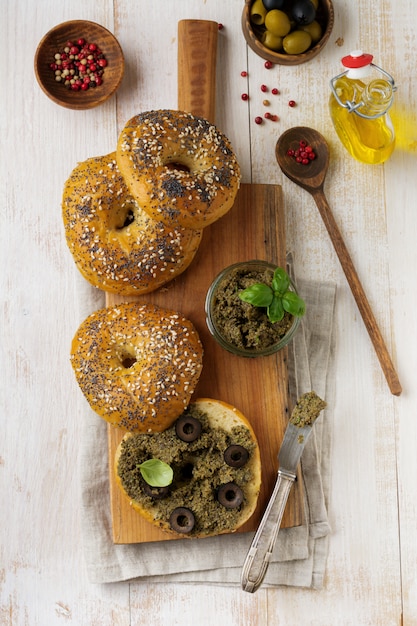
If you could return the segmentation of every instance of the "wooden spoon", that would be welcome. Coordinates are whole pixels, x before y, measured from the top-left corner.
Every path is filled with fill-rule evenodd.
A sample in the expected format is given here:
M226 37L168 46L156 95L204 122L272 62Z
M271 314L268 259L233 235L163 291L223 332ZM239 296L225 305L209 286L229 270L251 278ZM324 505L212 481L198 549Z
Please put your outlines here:
M323 190L323 186L329 162L329 151L327 143L323 136L316 130L306 127L295 127L288 130L281 135L276 145L276 159L282 171L287 177L310 193L313 197L326 227L345 274L366 327L392 394L397 396L401 394L402 388L398 377L369 303L339 229L329 206ZM317 156L306 166L297 163L294 158L287 154L289 149L295 150L299 148L299 142L302 139L312 146Z

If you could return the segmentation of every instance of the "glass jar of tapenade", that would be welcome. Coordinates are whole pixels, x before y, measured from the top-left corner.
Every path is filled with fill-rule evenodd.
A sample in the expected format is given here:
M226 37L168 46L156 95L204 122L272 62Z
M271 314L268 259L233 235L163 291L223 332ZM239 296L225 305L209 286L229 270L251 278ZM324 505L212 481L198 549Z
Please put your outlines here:
M269 320L266 309L242 301L239 295L241 291L257 283L271 284L276 265L262 260L251 260L231 265L222 270L213 281L207 292L205 305L206 321L209 330L214 339L225 349L236 355L246 357L254 357L271 355L282 349L290 342L299 326L301 317L293 316L285 311L283 319L278 322L273 323ZM297 293L294 283L290 281L289 289Z

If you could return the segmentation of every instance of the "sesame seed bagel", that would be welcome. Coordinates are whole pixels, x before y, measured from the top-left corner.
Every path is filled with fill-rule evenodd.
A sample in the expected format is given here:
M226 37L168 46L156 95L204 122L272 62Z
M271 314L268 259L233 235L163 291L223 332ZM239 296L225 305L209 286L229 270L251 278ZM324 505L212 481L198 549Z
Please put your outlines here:
M170 110L158 110L139 114L128 121L119 136L116 154L117 162L131 193L140 205L153 219L160 220L167 224L179 224L187 228L201 229L212 223L225 214L233 205L240 183L240 169L229 140L212 124L203 118L185 112Z
M189 402L202 370L202 346L197 332L191 322L178 313L149 304L123 303L118 305L101 309L93 313L82 322L73 339L71 349L71 362L77 382L93 410L108 422L131 432L163 431L182 413Z
M162 433L148 434L126 434L116 450L114 468L117 483L130 502L131 506L149 522L178 538L205 537L234 532L250 518L256 508L261 482L261 464L259 448L255 434L249 421L238 409L221 401L203 398L193 402L172 426ZM139 466L150 459L158 459L169 465L173 471L173 482L167 487L153 488L143 480Z
M82 275L93 285L105 291L128 296L150 292L167 283L186 269L194 257L201 240L202 231L172 225L168 226L160 221L153 220L133 199L116 164L116 155L114 151L109 155L91 158L77 165L66 182L64 188L62 206L66 240L75 262Z

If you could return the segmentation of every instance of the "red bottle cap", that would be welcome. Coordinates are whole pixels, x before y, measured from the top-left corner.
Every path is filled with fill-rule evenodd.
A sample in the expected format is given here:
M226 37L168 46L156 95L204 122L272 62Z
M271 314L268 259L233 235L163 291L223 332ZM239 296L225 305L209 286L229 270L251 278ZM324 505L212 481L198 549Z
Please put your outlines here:
M373 55L364 53L361 51L353 51L350 55L343 57L341 61L343 66L349 69L355 69L362 68L367 66L371 63L373 59Z

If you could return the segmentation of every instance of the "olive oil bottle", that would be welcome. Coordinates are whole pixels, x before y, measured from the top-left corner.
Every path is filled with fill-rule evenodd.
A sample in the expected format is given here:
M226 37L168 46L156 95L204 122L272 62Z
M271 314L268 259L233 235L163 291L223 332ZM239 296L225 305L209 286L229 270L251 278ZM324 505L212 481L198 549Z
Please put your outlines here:
M372 63L372 55L356 51L342 59L342 65L347 69L343 72L330 80L331 92L329 102L330 113L334 127L342 143L351 155L360 162L371 164L379 164L385 162L391 155L395 147L395 132L388 111L393 102L393 94L396 89L393 78L386 72ZM375 70L379 76L374 77Z

